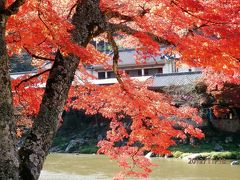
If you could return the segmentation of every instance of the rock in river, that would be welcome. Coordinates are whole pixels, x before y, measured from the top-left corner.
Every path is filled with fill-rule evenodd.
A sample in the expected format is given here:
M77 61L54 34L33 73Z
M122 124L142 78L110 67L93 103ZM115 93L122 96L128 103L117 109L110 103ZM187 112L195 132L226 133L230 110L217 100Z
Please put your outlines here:
M240 164L239 161L233 161L232 160L231 165L239 165Z
M69 153L77 151L81 145L85 144L85 140L83 139L74 139L73 141L72 139L65 150L65 152L68 152Z
M202 155L198 153L194 154L193 154L183 157L182 159L187 161L188 160L190 159L195 160L193 159L197 160L195 159L201 159L202 157Z
M223 151L224 150L222 146L218 144L216 144L214 148L214 151L218 151L216 152Z

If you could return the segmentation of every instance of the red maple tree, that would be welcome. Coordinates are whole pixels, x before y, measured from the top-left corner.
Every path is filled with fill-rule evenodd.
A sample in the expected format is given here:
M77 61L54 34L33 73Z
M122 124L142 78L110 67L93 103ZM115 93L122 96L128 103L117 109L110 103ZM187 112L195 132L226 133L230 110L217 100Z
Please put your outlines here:
M222 0L139 0L135 1L123 0L81 0L71 1L63 0L59 1L41 0L5 0L0 3L1 36L0 41L4 44L0 49L1 62L0 67L0 107L4 112L0 111L0 120L4 126L0 126L2 131L0 151L3 155L0 159L0 177L8 179L38 179L44 161L58 127L58 117L62 112L68 96L72 97L67 104L73 108L84 109L90 114L99 113L111 119L110 130L107 135L107 139L99 142L100 152L119 160L120 165L126 168L125 172L119 176L126 175L135 175L146 176L150 171L148 167L150 162L142 157L144 151L151 151L157 154L170 153L166 150L170 145L174 144L173 137L185 138L185 132L197 137L202 137L201 131L181 120L185 118L191 118L199 122L196 110L185 107L178 109L170 105L170 101L164 95L149 91L146 85L130 80L118 71L118 40L122 46L135 48L138 53L137 61L143 59L147 61L149 57L158 55L163 44L169 47L166 52L180 55L181 61L190 65L200 67L210 67L215 71L222 72L225 76L239 78L239 20L239 0L228 1ZM28 52L34 59L36 65L40 66L46 60L52 61L54 65L48 70L39 69L39 73L24 80L17 80L13 85L14 102L16 106L20 105L25 108L23 113L36 115L31 129L23 145L17 153L16 142L14 133L15 129L9 74L8 61L8 54L19 53L24 50ZM106 64L112 58L113 62L113 70L117 76L118 84L107 87L95 86L87 83L87 74L82 67L88 64ZM108 57L89 44L95 37L108 42L111 46L113 51L113 57ZM80 70L84 85L75 86L70 90L76 69ZM124 123L124 116L131 116L131 124L128 128ZM136 172L133 167L137 166L144 171ZM116 146L116 142L122 142L123 146ZM45 89L39 88L44 83Z
M226 118L231 110L235 109L234 111L238 111L236 110L239 109L240 105L240 82L239 73L237 73L232 76L227 76L222 72L214 72L210 69L206 69L204 73L204 74L203 78L208 87L207 92L213 96L215 100L214 99L213 106L213 110L214 114L217 118L221 117L221 116ZM235 116L237 117L237 113L235 112Z

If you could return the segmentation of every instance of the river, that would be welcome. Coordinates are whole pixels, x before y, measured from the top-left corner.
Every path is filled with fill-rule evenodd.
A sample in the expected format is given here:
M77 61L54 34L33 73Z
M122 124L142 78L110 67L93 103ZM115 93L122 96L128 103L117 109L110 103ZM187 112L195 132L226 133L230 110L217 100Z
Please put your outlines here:
M110 161L106 156L100 155L86 155L82 154L78 155L74 154L50 154L47 158L40 176L40 180L104 180L113 179L114 175L120 170L114 161ZM222 162L218 162L212 161L205 164L189 164L185 161L177 159L173 159L153 158L153 162L159 166L154 167L150 177L147 179L152 180L240 180L240 166L231 166L230 161Z

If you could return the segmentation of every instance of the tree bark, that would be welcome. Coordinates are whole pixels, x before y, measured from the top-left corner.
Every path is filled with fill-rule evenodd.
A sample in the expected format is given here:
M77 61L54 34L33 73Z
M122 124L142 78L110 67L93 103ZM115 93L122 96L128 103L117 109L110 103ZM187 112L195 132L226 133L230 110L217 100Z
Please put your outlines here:
M17 180L19 177L18 171L19 165L18 157L16 149L16 135L15 122L13 112L13 104L12 99L11 84L9 70L9 61L6 47L5 36L7 17L1 13L0 18L0 180L8 180L10 179Z
M55 61L49 75L47 82L44 96L41 104L39 113L34 122L33 128L30 132L25 141L24 146L20 149L19 154L21 162L20 167L20 175L22 179L38 179L44 161L52 142L54 136L57 130L58 118L62 111L66 100L71 83L73 79L75 70L78 64L78 58L64 58L61 54L58 50Z
M32 180L38 179L45 159L48 153L48 151L52 143L52 141L57 130L58 116L62 113L68 94L74 75L80 61L80 59L72 55L65 57L62 56L60 51L58 51L52 68L51 69L46 85L45 91L38 115L35 120L33 127L26 139L25 143L19 152L20 160L20 175L21 179L25 179ZM101 12L99 8L99 0L83 0L78 2L77 8L72 20L74 25L76 26L72 33L73 41L84 47L88 44L92 37L102 29L104 25Z

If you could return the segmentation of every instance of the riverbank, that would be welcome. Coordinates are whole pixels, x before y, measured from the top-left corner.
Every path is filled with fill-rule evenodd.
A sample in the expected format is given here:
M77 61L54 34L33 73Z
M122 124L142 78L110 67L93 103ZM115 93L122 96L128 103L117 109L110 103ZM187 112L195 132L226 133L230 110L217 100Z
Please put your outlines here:
M177 145L170 148L171 151L174 158L182 158L186 156L188 156L192 154L201 154L202 157L205 158L207 157L211 159L240 159L240 137L239 139L240 134L236 133L230 133L206 130L205 131L205 138L200 140L197 140L193 142L178 144Z
M104 139L108 128L108 121L103 121L101 117L94 117L90 116L86 118L86 116L80 121L76 118L72 118L77 114L75 112L74 116L70 114L67 120L65 117L65 121L62 127L57 134L56 138L55 138L50 152L69 153L88 154L92 154L96 153L98 149L97 145L98 141ZM184 141L178 142L178 145L172 146L169 150L173 153L167 157L181 158L193 154L200 153L203 157L207 157L213 159L240 159L240 133L229 133L218 131L211 129L204 129L205 138L198 140L199 139L188 138ZM76 119L76 121L72 120ZM80 116L81 114L76 117Z
M222 143L218 141L218 143L206 143L199 141L202 142L196 145L184 144L179 144L174 146L170 148L171 153L173 154L166 157L172 158L170 157L177 158L183 158L192 154L200 154L202 158L219 159L234 159L239 160L240 158L240 148L238 144L236 143ZM79 142L79 144L76 143L76 147L72 147L70 154L71 153L89 154L93 154L97 152L98 148L96 145L98 141L94 140L89 140L88 142L84 142L84 140L77 138L76 137L74 141L73 139L72 141L70 137L57 137L57 139L55 139L54 144L55 146L51 149L54 150L55 148L55 152L67 153L70 153L66 151L66 149L71 145L70 142ZM223 149L220 150L222 151L216 151L216 146ZM83 141L81 146L81 141Z
M236 148L225 150L218 152L214 151L211 149L206 150L206 149L201 146L195 147L187 145L179 145L181 146L177 146L170 148L172 153L172 157L175 158L182 158L195 154L199 154L203 159L207 158L212 159L236 159L236 160L240 159L240 148Z

